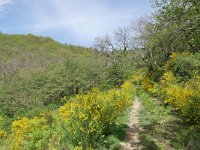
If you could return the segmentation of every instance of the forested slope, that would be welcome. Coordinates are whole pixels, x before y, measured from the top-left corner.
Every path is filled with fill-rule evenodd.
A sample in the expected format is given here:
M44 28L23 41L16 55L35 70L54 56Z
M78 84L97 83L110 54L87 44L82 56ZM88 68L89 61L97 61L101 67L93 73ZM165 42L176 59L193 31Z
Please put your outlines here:
M49 38L42 37L38 37L30 34L26 35L12 35L0 34L0 89L1 113L11 117L19 111L23 111L23 109L29 109L35 105L42 106L54 102L58 99L63 96L63 92L68 88L72 86L71 90L66 91L68 95L71 95L78 92L78 90L84 90L91 87L93 83L89 81L93 79L84 77L86 74L90 74L89 71L93 72L92 69L87 64L94 61L96 56L95 51L87 48L77 46L63 45ZM78 89L79 85L72 87L74 83L75 84L73 80L83 80L79 84L85 84L88 82L86 89ZM80 72L79 78L76 78L79 73Z

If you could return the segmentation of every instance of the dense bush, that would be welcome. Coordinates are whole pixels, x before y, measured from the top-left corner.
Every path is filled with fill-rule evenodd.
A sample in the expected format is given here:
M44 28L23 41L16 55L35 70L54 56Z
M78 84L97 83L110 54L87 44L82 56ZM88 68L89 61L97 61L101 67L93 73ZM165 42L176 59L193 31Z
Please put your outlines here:
M186 117L187 119L187 121L191 121L195 123L200 123L200 100L199 102L200 94L200 78L199 76L195 76L194 78L182 83L178 83L176 80L176 78L174 78L172 73L168 73L164 74L161 84L162 90L165 96L165 102L169 103L176 108L176 109L181 111L182 115ZM171 74L171 77L169 77L169 74Z
M29 109L33 107L33 106L46 105L53 103L60 103L59 99L65 95L71 96L80 92L85 92L98 84L99 80L98 74L92 67L73 61L69 60L62 64L54 65L49 67L49 68L38 71L32 74L26 74L26 71L22 73L22 72L13 77L8 78L5 82L0 85L0 96L1 106L0 113L10 116L13 116L16 111L24 108ZM92 66L96 67L95 64Z
M172 54L172 58L168 63L168 69L172 71L175 76L181 80L185 80L190 79L194 76L200 74L200 53L192 54L192 55L189 53L174 53Z

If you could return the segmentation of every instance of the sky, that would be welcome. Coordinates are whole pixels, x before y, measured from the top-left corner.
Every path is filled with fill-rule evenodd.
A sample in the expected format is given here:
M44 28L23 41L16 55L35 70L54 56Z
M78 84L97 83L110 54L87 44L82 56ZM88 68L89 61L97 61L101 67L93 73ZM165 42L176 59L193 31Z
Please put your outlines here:
M50 37L62 43L86 46L92 46L93 41L96 36L101 36L107 34L111 34L116 28L124 26L129 26L131 22L145 15L149 14L154 11L151 7L150 0L0 0L0 30L2 33L15 34L26 34L31 33L35 35L46 36Z

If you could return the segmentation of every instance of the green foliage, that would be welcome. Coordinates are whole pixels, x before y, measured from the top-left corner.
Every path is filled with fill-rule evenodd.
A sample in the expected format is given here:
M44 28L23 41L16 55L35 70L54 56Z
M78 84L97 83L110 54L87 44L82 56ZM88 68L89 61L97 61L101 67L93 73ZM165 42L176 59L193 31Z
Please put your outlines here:
M114 51L112 52L103 52L104 56L106 53L106 57L104 57L104 72L101 74L103 75L100 82L100 87L103 89L107 89L115 87L118 87L126 80L132 75L132 70L136 69L135 68L135 65L133 60L132 59L133 52L131 51Z
M108 80L108 85L115 87L115 86L119 86L123 83L124 79L124 71L123 73L124 69L122 65L123 64L117 63L115 63L111 65L108 67L108 78L107 76Z
M121 145L122 142L125 141L126 135L127 137L128 121L129 117L128 116L130 112L131 111L126 111L126 112L119 116L119 118L118 118L116 123L109 126L109 127L105 132L105 139L103 143L103 144L105 147L105 149L117 150L120 149Z
M29 108L35 105L47 105L51 103L55 103L59 104L61 97L65 96L71 96L80 92L85 92L98 84L98 76L93 76L94 72L93 68L87 66L83 64L82 65L78 62L73 61L69 60L64 63L65 64L60 64L54 65L44 70L38 71L32 74L31 78L26 80L18 74L14 78L12 77L8 79L2 84L0 85L1 89L0 91L1 111L5 114L11 116L20 108ZM15 98L18 97L18 99Z
M200 2L197 0L187 1L189 0L166 0L168 1L160 0L154 0L157 1L157 5L154 5L159 9L157 14L156 15L158 21L159 27L163 28L162 31L166 34L168 34L168 41L170 37L172 43L168 46L172 46L174 47L176 51L186 51L195 52L199 51L199 36L200 31L198 27L200 25L199 18L200 20L199 14ZM178 45L176 44L179 43Z
M168 69L172 71L175 76L181 80L186 80L190 79L196 75L200 74L200 53L192 54L186 54L182 53L184 54L178 54L178 56L171 60L170 61L168 65L169 65L169 67Z
M49 130L43 129L40 129L33 131L29 133L28 132L27 138L29 138L28 140L25 140L24 144L23 144L25 148L29 149L30 150L42 150L46 147L47 147L49 141L50 135L51 137L51 132ZM25 139L26 139L26 135L25 134Z
M163 71L163 67L168 60L170 59L170 55L174 52L180 52L178 53L184 52L197 53L200 48L200 29L198 28L200 25L200 18L199 14L200 2L196 0L188 1L190 0L155 0L154 3L157 10L151 17L145 18L139 22L139 36L135 38L140 42L137 43L144 43L139 45L144 48L140 50L142 55L143 62L149 70L150 74L153 71L156 77L157 78L161 78Z

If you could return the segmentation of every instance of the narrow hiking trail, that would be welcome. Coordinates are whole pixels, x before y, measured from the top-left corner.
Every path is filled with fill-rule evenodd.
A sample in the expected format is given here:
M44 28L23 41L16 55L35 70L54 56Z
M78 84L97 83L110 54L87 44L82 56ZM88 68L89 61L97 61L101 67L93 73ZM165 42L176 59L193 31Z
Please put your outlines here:
M141 148L141 146L139 144L140 141L139 136L139 132L143 130L142 129L139 124L139 110L141 106L141 104L138 98L136 97L133 104L131 108L131 111L129 115L129 120L127 132L127 137L125 141L126 142L121 143L122 150L140 150Z

